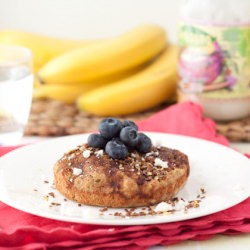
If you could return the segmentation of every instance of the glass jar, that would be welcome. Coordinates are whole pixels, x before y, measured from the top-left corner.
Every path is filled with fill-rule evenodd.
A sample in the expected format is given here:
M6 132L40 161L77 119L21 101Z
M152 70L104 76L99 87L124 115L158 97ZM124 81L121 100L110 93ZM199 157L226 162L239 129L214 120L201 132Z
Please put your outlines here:
M203 106L204 114L216 120L232 120L241 118L250 115L250 14L250 0L221 0L217 1L209 0L184 0L181 5L181 22L179 28L179 38L180 52L178 68L179 76L179 84L178 97L179 101L188 100L200 103Z

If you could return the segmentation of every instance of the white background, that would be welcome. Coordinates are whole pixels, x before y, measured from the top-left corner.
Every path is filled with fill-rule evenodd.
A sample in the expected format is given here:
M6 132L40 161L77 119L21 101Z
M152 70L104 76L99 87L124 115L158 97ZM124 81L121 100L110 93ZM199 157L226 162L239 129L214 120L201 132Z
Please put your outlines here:
M59 37L82 39L83 38L103 38L122 33L130 28L142 23L154 23L162 25L167 31L171 41L176 42L177 36L179 9L180 0L170 1L172 0L0 0L0 29L19 29L36 32L41 34Z

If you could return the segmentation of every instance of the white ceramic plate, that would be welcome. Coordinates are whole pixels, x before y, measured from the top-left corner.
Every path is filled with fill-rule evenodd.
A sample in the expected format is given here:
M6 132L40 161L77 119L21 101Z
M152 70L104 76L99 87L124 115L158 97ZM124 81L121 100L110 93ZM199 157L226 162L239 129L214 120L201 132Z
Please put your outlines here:
M239 203L248 197L250 192L250 161L246 157L232 149L218 144L203 140L182 136L158 133L148 133L154 143L160 144L168 147L178 149L187 154L190 161L191 169L190 176L187 183L178 196L186 201L195 200L201 189L205 189L206 193L205 197L201 202L199 208L191 208L186 212L179 206L177 211L172 214L166 213L159 215L150 215L131 217L114 216L114 212L118 212L124 214L124 209L109 209L101 214L99 207L79 205L72 201L64 201L64 197L57 192L52 186L53 180L53 164L61 157L63 153L82 143L86 142L87 134L82 135L68 136L44 141L20 148L13 151L0 158L0 200L13 207L26 212L40 216L64 221L93 224L126 225L152 224L185 220L206 215L223 210ZM53 191L54 198L47 194ZM60 203L59 207L54 204Z

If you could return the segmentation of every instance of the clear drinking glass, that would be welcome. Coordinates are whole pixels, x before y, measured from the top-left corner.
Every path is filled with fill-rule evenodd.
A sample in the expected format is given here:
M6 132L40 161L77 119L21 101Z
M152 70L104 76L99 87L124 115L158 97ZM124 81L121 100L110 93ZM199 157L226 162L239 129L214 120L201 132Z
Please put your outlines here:
M0 45L0 145L10 145L18 143L22 137L24 132L25 126L27 123L31 108L33 85L32 58L32 54L30 50L23 47L12 45Z

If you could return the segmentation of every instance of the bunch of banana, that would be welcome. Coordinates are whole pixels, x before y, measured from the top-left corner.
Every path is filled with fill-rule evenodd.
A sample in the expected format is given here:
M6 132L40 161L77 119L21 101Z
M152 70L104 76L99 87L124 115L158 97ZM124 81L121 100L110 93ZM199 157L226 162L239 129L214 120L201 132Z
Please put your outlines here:
M145 63L145 62L149 61L161 52L166 46L166 33L164 29L157 25L141 25L121 35L114 38L108 39L100 43L96 43L89 46L75 48L54 58L44 65L38 72L38 76L44 84L80 84L92 82L114 74L121 73Z
M167 36L165 29L157 25L149 24L145 24L134 28L121 35L100 41L83 41L75 41L48 37L26 32L6 30L8 31L0 31L0 43L8 43L20 45L28 47L33 51L35 64L36 79L33 98L46 98L58 100L68 104L76 103L79 110L84 110L97 115L122 115L142 111L152 107L168 99L172 99L175 94L177 77L177 61L178 47L168 44Z
M178 47L176 46L170 45L166 50L151 63L148 67L136 74L123 80L118 81L93 90L81 95L77 101L77 105L80 110L84 110L96 115L107 116L125 115L146 110L155 106L161 103L165 100L170 100L175 96L177 79L177 69Z
M76 40L70 40L58 38L54 38L33 33L24 31L14 30L0 30L0 44L10 44L23 46L29 48L33 52L34 64L34 70L36 71L42 67L46 63L53 58L67 51L80 46L83 47L87 45L95 43L95 41L81 40L80 41Z

